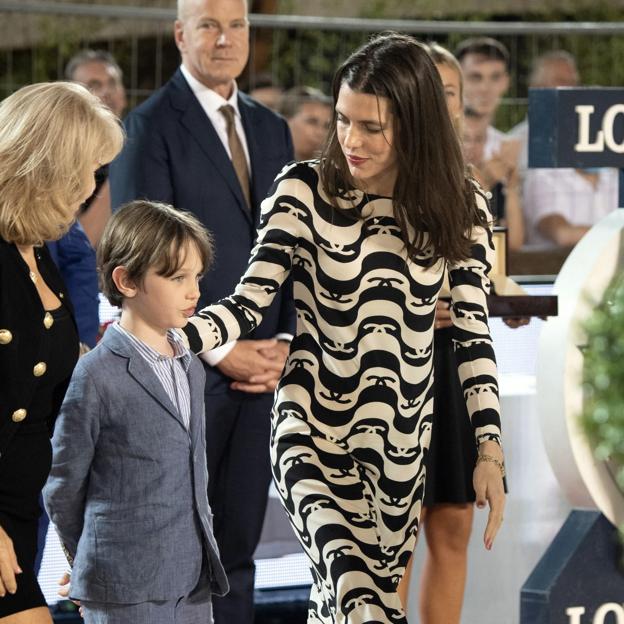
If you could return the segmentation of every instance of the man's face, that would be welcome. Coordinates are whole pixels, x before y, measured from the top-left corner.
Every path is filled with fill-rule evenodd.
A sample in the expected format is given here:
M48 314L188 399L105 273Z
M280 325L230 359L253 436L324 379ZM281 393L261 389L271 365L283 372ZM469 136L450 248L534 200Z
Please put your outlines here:
M242 72L247 62L249 54L249 31L246 0L187 0L182 14L175 24L175 39L185 66L196 79L206 86L216 91L226 98L231 94L233 82Z
M72 79L84 85L89 91L95 95L114 112L117 116L121 115L126 106L126 97L125 90L118 71L113 67L102 61L94 60L82 64L77 67L73 74Z
M509 76L504 61L494 60L479 54L466 54L461 62L464 78L464 98L465 106L481 116L493 117L499 104L501 98L509 86Z

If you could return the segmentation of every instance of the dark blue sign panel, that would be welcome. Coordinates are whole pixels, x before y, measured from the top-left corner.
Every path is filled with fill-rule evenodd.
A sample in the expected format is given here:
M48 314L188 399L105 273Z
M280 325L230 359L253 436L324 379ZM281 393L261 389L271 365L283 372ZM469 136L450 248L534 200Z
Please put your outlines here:
M575 510L570 515L522 588L521 595L520 624L624 624L624 574L621 569L622 553L616 529L600 512Z
M559 167L582 168L607 167L624 168L624 88L559 88L555 89L529 89L529 167L555 168Z

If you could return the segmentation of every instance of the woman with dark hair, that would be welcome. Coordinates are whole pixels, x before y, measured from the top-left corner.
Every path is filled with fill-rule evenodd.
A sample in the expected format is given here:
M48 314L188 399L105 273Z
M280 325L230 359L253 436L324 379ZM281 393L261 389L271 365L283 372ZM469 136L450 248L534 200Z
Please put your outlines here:
M322 160L293 164L282 171L264 204L258 238L247 270L233 296L202 310L185 329L192 348L202 352L253 330L275 293L290 274L298 313L297 330L276 396L272 417L271 454L275 482L297 536L309 558L314 579L308 622L326 624L407 623L396 589L415 543L424 489L426 452L429 444L433 406L432 348L435 308L445 269L449 268L458 368L480 451L474 479L478 502L491 504L484 540L489 549L502 521L504 499L496 366L487 324L488 271L493 254L486 201L465 173L460 147L448 114L439 75L425 48L411 37L386 33L360 48L337 71L333 85L335 114Z

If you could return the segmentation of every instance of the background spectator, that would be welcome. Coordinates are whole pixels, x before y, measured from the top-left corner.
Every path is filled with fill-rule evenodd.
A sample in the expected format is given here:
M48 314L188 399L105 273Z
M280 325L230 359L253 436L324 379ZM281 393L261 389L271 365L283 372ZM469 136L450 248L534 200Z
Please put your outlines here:
M523 203L527 220L527 242L532 246L569 248L575 245L591 226L618 206L618 172L614 169L597 169L585 170L569 168L549 169L528 169L528 120L526 120L511 130L510 135L521 140L522 148L519 155L519 164L522 177ZM529 88L579 87L580 80L574 56L563 50L555 50L538 57L534 62L529 81Z
M332 106L331 99L319 90L311 87L304 86L291 88L282 97L278 110L287 120L292 135L295 157L298 161L316 158L320 155L321 150L327 135L332 115Z
M123 83L123 73L117 62L108 51L86 49L80 51L70 59L65 68L65 79L83 84L119 117L121 117L127 105L126 93ZM108 181L108 166L106 165L96 171L96 188L92 196L81 206L79 220L92 245L96 247L105 226L111 214L110 197L110 191Z
M455 55L461 66L464 79L464 106L476 117L481 118L487 129L487 137L484 149L484 159L488 159L498 152L505 135L494 127L495 117L502 98L509 86L509 54L505 46L497 40L485 36L463 40L455 50Z
M253 88L249 90L249 95L269 108L274 111L278 110L281 97L284 91L282 87L273 77L270 73L262 73L255 76Z
M513 251L520 249L524 243L525 235L524 217L520 199L519 177L516 164L519 145L515 140L500 141L499 150L487 159L485 155L488 138L488 126L485 118L473 114L471 109L466 109L463 125L463 146L466 162L472 166L474 175L484 189L490 192L490 207L498 225L507 226L507 247Z
M563 50L554 50L537 57L533 63L528 83L529 88L577 87L580 81L575 59L571 54ZM510 138L520 141L520 146L518 158L518 167L521 185L523 183L528 163L528 117L514 127L507 133Z

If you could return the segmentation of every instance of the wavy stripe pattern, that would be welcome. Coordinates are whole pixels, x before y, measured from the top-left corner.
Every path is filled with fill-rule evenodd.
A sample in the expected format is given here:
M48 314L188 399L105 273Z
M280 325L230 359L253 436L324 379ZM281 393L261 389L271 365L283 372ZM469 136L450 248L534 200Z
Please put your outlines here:
M258 240L246 271L233 296L201 311L186 330L193 347L201 351L244 335L259 323L273 296L288 275L292 275L298 317L296 334L276 396L272 416L271 455L274 479L291 523L310 561L315 582L310 601L308 624L408 624L395 591L415 544L424 489L426 452L429 445L433 407L432 343L435 306L446 266L442 260L430 267L428 253L408 262L398 226L393 217L391 200L348 190L333 208L320 185L317 163L299 163L283 169L263 207ZM449 268L459 373L478 441L500 438L500 426L496 366L487 323L488 272L493 251L490 231L475 227L472 258ZM484 197L477 195L482 209L487 210Z

